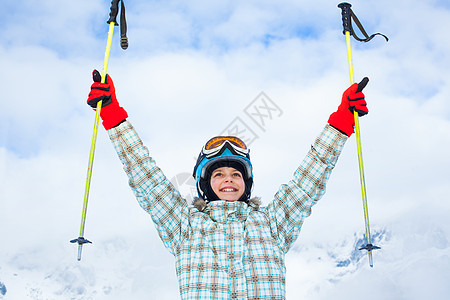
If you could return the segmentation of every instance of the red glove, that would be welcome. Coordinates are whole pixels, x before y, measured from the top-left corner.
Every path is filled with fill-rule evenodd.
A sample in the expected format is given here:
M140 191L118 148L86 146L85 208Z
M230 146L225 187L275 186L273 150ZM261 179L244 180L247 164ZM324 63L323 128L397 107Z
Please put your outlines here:
M329 124L345 134L350 137L354 131L353 127L355 123L353 111L357 111L360 117L366 115L368 112L367 105L364 94L361 92L366 85L369 79L366 76L359 84L355 83L348 88L343 94L341 103L337 111L331 114L328 121Z
M100 116L103 120L102 124L106 130L110 129L118 125L128 117L127 112L121 107L120 107L116 97L114 84L110 76L106 75L105 83L101 83L101 77L100 73L95 69L92 74L94 82L91 86L91 90L88 97L87 102L95 111L98 101L102 101L102 108L100 112Z

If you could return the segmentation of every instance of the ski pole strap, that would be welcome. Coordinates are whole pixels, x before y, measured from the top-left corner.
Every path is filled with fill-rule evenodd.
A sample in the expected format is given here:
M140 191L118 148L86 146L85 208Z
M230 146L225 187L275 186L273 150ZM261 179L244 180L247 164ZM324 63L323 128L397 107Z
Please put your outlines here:
M127 31L127 26L125 14L125 10L124 1L122 0L121 3L121 14L120 18L121 22L120 25L121 43L121 47L124 51L125 50L128 48L128 40L126 35Z
M369 36L360 22L357 17L354 13L351 8L351 4L343 2L338 5L338 6L342 11L343 31L344 35L346 31L350 32L350 35L354 35L353 36L357 41L366 42L370 41L372 39L376 36L378 35L383 36L386 40L387 41L389 40L387 36L381 33L375 33ZM356 34L353 29L352 22L352 18L355 23L360 31L364 36L366 38L359 38Z
M125 14L125 10L124 1L122 0L121 3L120 27L121 41L121 48L125 51L128 47L128 40L126 35L127 31L127 26ZM114 21L114 25L117 26L119 25L116 20L119 9L119 1L121 0L112 0L111 5L110 13L110 17L108 21L106 22L109 24Z

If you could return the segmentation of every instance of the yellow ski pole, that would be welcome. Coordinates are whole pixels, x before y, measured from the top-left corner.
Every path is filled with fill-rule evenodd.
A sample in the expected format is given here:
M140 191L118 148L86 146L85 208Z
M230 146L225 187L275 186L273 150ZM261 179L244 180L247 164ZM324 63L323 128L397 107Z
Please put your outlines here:
M78 243L78 261L82 260L81 259L82 249L83 244L90 243L90 241L84 238L84 234L86 217L89 194L93 163L96 143L99 123L101 109L102 107L102 101L99 101L96 108L96 112L92 139L88 166L83 205L79 237L70 241L72 243ZM114 30L114 26L117 24L116 19L118 11L118 5L120 0L112 0L111 4L110 15L110 19L106 22L109 23L109 29L104 61L103 69L101 79L101 83L105 83L110 52L112 41L113 34Z
M359 123L359 119L358 112L354 111L355 126L356 139L358 156L360 179L362 197L365 226L366 246L360 248L359 250L367 250L368 252L369 263L370 267L373 267L373 263L372 250L379 249L381 248L373 245L372 246L370 230L368 209L363 162L361 142L361 137ZM347 3L341 3L337 6L342 9L342 17L344 29L344 33L346 37L347 52L349 69L350 79L350 83L355 84L353 69L351 49L350 38L352 30L351 27L351 18L350 11L351 4ZM366 81L361 82L359 86L357 90L361 92L368 80L364 80Z

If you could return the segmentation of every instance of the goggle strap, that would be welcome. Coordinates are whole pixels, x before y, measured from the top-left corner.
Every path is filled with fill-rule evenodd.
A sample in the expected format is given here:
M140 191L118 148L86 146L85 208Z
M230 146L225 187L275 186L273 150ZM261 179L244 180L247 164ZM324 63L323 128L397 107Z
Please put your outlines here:
M241 162L246 170L247 174L247 179L253 176L252 172L251 167L247 161L249 161L248 158L242 157L229 157L230 160L235 160ZM200 173L200 178L205 178L206 174L206 169L212 164L216 162L215 160L211 160L202 166L202 169Z

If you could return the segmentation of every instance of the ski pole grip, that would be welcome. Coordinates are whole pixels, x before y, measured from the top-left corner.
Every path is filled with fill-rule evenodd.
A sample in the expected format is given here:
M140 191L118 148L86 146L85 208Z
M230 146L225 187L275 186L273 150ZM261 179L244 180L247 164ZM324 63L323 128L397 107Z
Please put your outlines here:
M368 77L364 77L358 85L358 87L356 91L356 93L361 92L362 92L362 91L366 86L369 81L369 78Z
M351 9L351 4L344 2L338 5L339 9L340 7L342 11L341 10L343 25L343 33L345 34L346 30L347 31L351 33L351 18L350 13Z
M121 0L112 0L111 3L110 13L110 17L108 21L106 22L109 24L112 22L114 22L115 26L119 26L118 25L116 20L119 8L119 1Z

